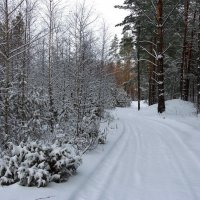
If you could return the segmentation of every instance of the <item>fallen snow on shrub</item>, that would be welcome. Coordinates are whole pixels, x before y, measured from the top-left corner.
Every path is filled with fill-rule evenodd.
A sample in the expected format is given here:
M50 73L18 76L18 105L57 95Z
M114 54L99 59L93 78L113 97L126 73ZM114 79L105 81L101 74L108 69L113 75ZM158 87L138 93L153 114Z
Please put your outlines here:
M46 186L50 182L60 182L67 181L70 176L74 174L81 163L81 158L78 152L69 144L64 144L58 141L51 145L46 145L39 143L35 142L27 143L21 143L17 146L12 143L9 144L9 148L5 155L0 161L0 185L9 185L18 181L20 185L27 186L33 186L42 187Z

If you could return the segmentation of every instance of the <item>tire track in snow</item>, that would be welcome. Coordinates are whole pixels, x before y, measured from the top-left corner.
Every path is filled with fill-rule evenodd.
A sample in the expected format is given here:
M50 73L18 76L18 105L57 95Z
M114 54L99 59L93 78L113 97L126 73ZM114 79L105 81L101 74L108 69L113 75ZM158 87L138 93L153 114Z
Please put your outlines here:
M126 133L128 137L128 141L126 147L126 151L123 152L124 156L118 164L114 171L113 176L106 181L107 182L105 186L104 193L102 192L98 198L97 200L104 200L115 199L117 198L113 196L116 194L111 194L109 193L113 191L113 188L118 188L119 190L119 184L118 180L114 180L117 176L118 178L120 173L122 176L120 180L120 185L132 184L131 187L134 187L134 185L140 185L140 176L135 171L137 163L137 156L138 146L139 146L137 133L130 124L125 121L124 120L124 124L127 128ZM126 200L126 195L131 195L129 194L123 193L123 199ZM125 154L129 152L133 153L132 154L131 156L127 154ZM119 199L119 194L117 196ZM131 180L133 181L131 183L130 179ZM123 174L121 173L124 172Z
M132 133L134 133L133 142L135 138L135 142L131 145L135 144L135 152L133 152L133 157L134 155L135 161L133 167L134 170L132 170L133 172L134 178L135 176L136 185L139 186L141 185L141 173L139 169L139 163L138 165L139 156L140 156L139 152L141 152L141 146L142 142L141 138L141 134L137 126L133 127L133 125L130 126L129 122L128 124L130 127Z
M147 119L155 123L159 124L159 126L161 126L166 129L170 130L170 132L174 133L170 135L173 136L174 136L178 142L185 150L185 152L188 152L186 153L190 155L187 157L192 158L194 159L192 160L196 162L196 165L198 165L200 169L200 161L199 157L195 155L188 145L187 146L185 142L184 144L183 138L182 140L181 138L177 133L177 132L181 132L183 131L182 129L178 129L178 128L172 125L173 126L169 127L170 125L163 124L162 122L155 120L151 119ZM172 127L174 128L171 128Z
M165 141L165 143L169 150L170 150L171 154L174 158L173 160L176 160L176 164L175 162L171 162L174 167L179 175L180 179L182 179L185 183L189 189L191 197L193 197L197 200L199 200L199 198L196 192L192 186L192 183L190 179L189 180L189 176L188 174L183 166L184 166L179 159L180 158L176 153L176 151L173 151L172 145L171 145L167 142L166 142L164 138L162 138L164 136L161 136L161 140L164 141ZM160 133L157 134L161 135Z
M87 186L91 188L91 185L95 185L96 184L98 185L97 179L99 174L96 175L96 172L100 172L101 171L105 168L107 169L106 165L107 166L109 166L109 161L113 154L114 158L115 156L115 161L116 161L113 166L110 167L109 170L105 171L102 172L103 176L99 177L102 178L103 178L104 175L107 174L107 178L103 181L103 185L102 183L99 189L98 187L98 192L101 192L104 186L108 180L112 177L112 173L118 164L118 162L117 162L122 155L123 155L129 138L127 137L126 136L126 128L123 123L122 126L123 128L121 133L117 140L112 146L107 153L106 156L101 159L97 165L97 167L89 174L88 179L83 181L77 189L77 190L73 192L73 195L68 199L71 200L79 200L77 199L83 200L87 200L87 196L84 196L87 191ZM94 192L95 193L97 191L88 191L90 196L91 194L90 192ZM118 150L120 149L119 153L116 153L116 150ZM92 182L97 182L94 184L89 183ZM121 148L116 149L117 146ZM93 198L94 200L96 199L94 198Z
M179 178L183 180L183 181L187 186L190 192L192 199L199 200L199 197L196 191L192 186L192 183L190 179L189 180L190 174L188 173L188 169L186 169L185 164L180 158L181 158L181 155L186 155L187 153L189 159L194 158L194 155L190 153L189 149L177 136L177 135L176 131L168 126L164 124L163 124L159 121L148 119L148 120L152 122L158 126L158 124L164 128L166 131L166 129L170 131L168 132L174 133L170 135L175 137L173 138L177 138L174 140L179 142L178 143L183 148L185 153L182 152L182 150L179 156L177 152L171 143L166 140L166 136L164 137L162 133L155 128L155 132L159 135L160 139L164 145L165 144L168 148L167 148L171 153L171 155L175 158L172 160L177 162L171 162L174 167L179 175ZM196 159L196 156L195 159L191 159L196 162L197 166L199 166L199 172L200 170L199 160ZM180 149L182 148L178 148L176 149ZM167 157L166 154L165 156ZM175 144L177 145L177 143Z

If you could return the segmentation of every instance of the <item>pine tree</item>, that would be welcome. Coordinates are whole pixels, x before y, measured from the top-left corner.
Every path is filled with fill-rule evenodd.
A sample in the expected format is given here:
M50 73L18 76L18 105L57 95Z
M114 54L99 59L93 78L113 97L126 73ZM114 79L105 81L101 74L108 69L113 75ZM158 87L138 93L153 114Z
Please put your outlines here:
M141 84L144 84L144 90L148 91L149 106L157 101L158 101L158 112L162 112L165 110L164 99L177 98L182 95L183 90L187 100L192 93L191 90L195 91L194 82L195 72L193 59L195 47L193 41L195 37L195 7L196 1L190 1L191 8L189 10L189 1L182 2L177 0L175 1L150 1L126 0L123 6L116 6L117 8L130 10L131 14L126 17L119 25L123 25L125 30L130 30L134 32L136 36L136 40L137 42L138 32L137 26L138 22L142 22L140 30L140 38L139 45L136 47L141 49L140 54L140 59L141 69L144 70L146 78L141 80ZM181 40L183 38L184 47L183 49L185 53L182 53L182 73L180 67L181 50L180 52ZM178 81L184 82L183 86L180 84L181 90L179 87ZM180 79L181 72L184 77L184 80ZM185 22L184 24L182 18L185 14ZM190 80L193 85L193 90L190 84ZM147 85L149 89L146 89Z
M121 66L123 73L123 83L124 89L127 93L133 100L134 97L134 90L135 86L133 84L133 61L134 55L133 42L133 38L128 33L124 33L122 38L120 44L119 54L121 59Z

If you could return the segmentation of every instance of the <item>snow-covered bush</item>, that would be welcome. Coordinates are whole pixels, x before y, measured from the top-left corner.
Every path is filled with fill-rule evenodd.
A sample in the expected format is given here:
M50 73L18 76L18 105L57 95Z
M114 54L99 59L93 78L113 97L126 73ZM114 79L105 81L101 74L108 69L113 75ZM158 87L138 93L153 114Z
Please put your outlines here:
M114 100L114 105L117 107L129 107L131 105L131 101L132 101L130 97L127 94L123 88L117 88L113 90L112 93Z
M107 139L107 135L103 133L99 135L98 140L98 144L105 144Z
M76 150L69 144L64 145L59 142L55 142L54 144L50 145L46 145L35 142L29 143L21 143L17 146L10 142L8 153L0 161L0 185L8 185L19 181L19 184L25 186L32 186L43 187L47 185L50 181L57 182L62 182L67 180L70 176L74 174L81 163L81 158Z
M84 116L82 121L80 125L81 129L81 134L77 137L75 138L75 142L74 142L77 146L78 149L83 150L87 148L87 149L91 149L95 148L98 144L99 130L100 123L100 119L99 115L98 108L95 108L89 113L85 116Z
M41 169L38 167L34 166L30 168L27 168L25 165L24 167L20 167L18 170L18 172L19 184L23 186L32 186L43 187L47 185L49 183L50 179L50 175L48 171L48 170Z
M5 144L8 142L13 142L18 144L22 141L27 141L29 137L33 140L37 140L46 139L46 137L50 135L48 129L48 115L49 113L47 97L44 93L44 89L31 87L24 97L18 90L18 86L13 83L13 87L9 94L9 99L10 103L9 113L11 113L9 116L9 122L10 126L9 130L9 134L5 134L3 129L4 119L3 114L0 113L0 123L2 126L0 126L0 146L3 150L7 149Z

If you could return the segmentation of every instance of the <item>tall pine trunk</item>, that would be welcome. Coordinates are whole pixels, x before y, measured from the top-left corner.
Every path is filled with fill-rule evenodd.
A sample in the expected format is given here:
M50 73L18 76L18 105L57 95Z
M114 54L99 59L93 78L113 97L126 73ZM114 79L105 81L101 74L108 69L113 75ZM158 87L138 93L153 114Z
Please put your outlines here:
M138 88L137 88L138 90L138 110L140 110L140 103L141 97L140 82L140 60L139 62L140 58L140 49L139 45L140 35L141 29L140 22L138 22L138 28L137 32L138 30L137 43L137 61L138 59L137 64L137 72L138 86L137 84Z
M187 68L188 70L188 50L187 45L188 47L187 40L188 24L188 20L189 4L189 0L185 0L184 7L184 29L183 44L182 59L181 68L181 72L180 87L181 99L188 101L188 95L186 89L187 91L187 78L186 78L188 75Z
M199 13L198 13L199 15L199 19L198 24L199 22L198 29L198 57L197 62L198 60L197 77L197 112L200 113L200 4L199 7Z
M156 15L157 19L157 72L158 94L158 112L161 113L165 111L165 107L164 90L164 63L163 46L163 36L164 38L163 31L163 0L158 0L157 3L157 11Z
M186 74L187 74L185 78L185 88L184 93L185 99L187 102L189 98L190 86L191 85L190 82L189 74L191 73L191 67L193 52L193 46L194 34L194 30L196 19L196 10L197 12L196 8L193 16L193 24L192 22L193 27L191 33L190 44L189 42L188 49L188 54L186 66Z
M155 71L156 72L155 64L152 63L156 63L155 58L150 55L149 60L152 62L149 62L149 106L155 104L156 102L156 84L155 79L156 81L155 73L156 75ZM150 43L150 47L149 51L152 55L153 53L153 45L155 41L152 38L152 43Z

